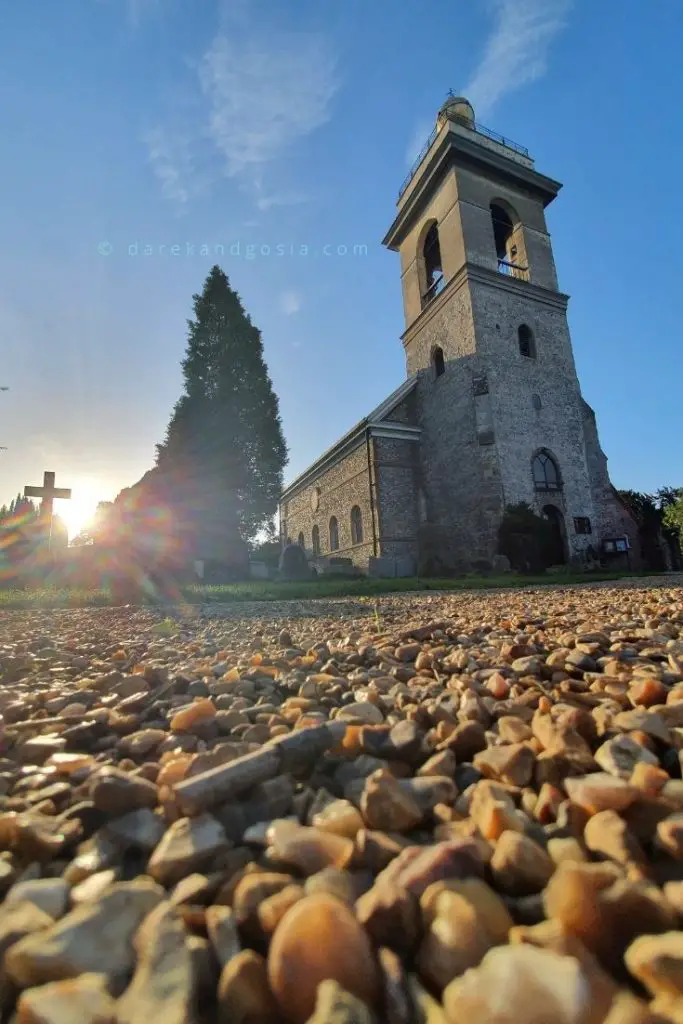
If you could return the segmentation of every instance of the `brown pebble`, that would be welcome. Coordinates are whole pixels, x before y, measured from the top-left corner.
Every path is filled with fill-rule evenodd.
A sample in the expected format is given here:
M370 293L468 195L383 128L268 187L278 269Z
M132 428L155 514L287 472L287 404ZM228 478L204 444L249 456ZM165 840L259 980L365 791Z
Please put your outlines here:
M252 950L243 950L225 965L221 973L217 991L218 1011L218 1018L221 1024L279 1024L280 1019L277 1006L269 985L267 967L264 958Z
M540 892L545 886L553 874L555 867L545 850L531 838L515 831L505 831L498 840L490 864L491 871L496 884L505 892L511 895L522 896Z
M379 978L373 950L365 932L350 909L343 903L331 896L319 895L306 897L298 902L287 912L275 931L268 955L268 975L271 987L283 1013L296 1024L304 1024L314 1011L318 983L326 979L332 979L372 1007L375 1003L379 989Z

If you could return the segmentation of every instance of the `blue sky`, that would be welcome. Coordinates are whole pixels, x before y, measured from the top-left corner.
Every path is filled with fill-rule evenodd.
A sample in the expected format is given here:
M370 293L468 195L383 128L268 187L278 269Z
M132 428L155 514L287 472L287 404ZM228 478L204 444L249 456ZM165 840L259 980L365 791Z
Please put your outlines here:
M398 257L379 244L393 217L397 190L449 87L471 97L479 120L528 147L538 168L566 185L548 215L561 287L570 294L570 322L583 394L594 407L615 485L643 489L683 484L683 347L680 315L681 221L676 180L682 151L680 51L683 8L677 0L590 3L586 0L404 0L200 0L26 0L13 5L5 0L0 41L1 232L0 257L0 383L11 387L0 399L0 502L55 469L58 484L73 486L72 526L98 498L110 498L148 469L180 388L180 369L192 299L214 261L221 263L262 333L291 455L289 480L404 379Z

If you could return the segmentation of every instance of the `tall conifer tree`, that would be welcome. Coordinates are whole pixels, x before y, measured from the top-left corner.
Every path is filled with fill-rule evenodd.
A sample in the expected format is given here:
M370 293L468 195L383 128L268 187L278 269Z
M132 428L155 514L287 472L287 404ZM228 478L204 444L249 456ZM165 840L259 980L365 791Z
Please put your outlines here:
M264 358L260 331L253 324L222 268L214 266L206 279L202 293L194 296L194 318L188 321L188 344L182 364L185 389L174 409L163 443L157 446L157 466L162 470L190 462L234 492L241 536L248 541L267 525L276 511L287 453L279 412L278 403Z

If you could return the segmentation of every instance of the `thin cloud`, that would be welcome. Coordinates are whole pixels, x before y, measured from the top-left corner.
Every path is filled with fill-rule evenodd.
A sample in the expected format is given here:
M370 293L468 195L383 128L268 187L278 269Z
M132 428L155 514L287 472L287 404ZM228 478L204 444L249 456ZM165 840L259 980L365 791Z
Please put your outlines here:
M302 299L300 294L293 290L285 290L280 296L280 307L282 312L288 316L298 313L302 307Z
M553 40L565 25L573 0L494 0L495 19L494 28L487 42L483 56L470 81L463 92L472 103L478 116L486 116L504 96L541 77L546 73L549 48Z
M264 213L274 206L292 205L307 201L297 190L266 186L274 165L285 157L293 145L326 123L332 115L332 102L340 85L334 56L325 36L310 32L270 32L266 35L242 18L224 25L192 69L191 79L184 97L184 106L193 108L193 116L181 118L174 103L174 112L164 123L147 132L145 139L151 164L161 182L164 195L181 206L205 191L219 178L234 179L251 194L255 207Z
M135 26L139 25L141 21L152 13L155 13L159 7L159 0L126 0L128 19Z
M124 0L119 5L124 8L126 17L129 23L134 27L138 27L142 21L151 15L156 13L160 10L161 0ZM98 0L98 2L110 2L110 0Z
M230 178L268 163L279 157L293 144L327 122L330 116L331 102L338 88L335 61L323 36L312 33L255 34L251 37L239 39L225 33L216 37L200 62L199 79L202 91L209 104L209 128L211 137L224 162L224 172Z
M179 132L171 133L161 127L155 127L143 137L148 149L148 158L161 184L164 197L183 207L192 198L196 190L190 142Z

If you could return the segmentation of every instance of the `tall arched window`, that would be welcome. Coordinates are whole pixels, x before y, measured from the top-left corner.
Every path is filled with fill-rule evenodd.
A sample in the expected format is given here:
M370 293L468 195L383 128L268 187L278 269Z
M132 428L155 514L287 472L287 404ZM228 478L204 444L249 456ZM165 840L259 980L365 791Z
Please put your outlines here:
M532 471L534 486L536 491L560 491L562 486L559 469L553 457L549 452L542 450L533 457L532 464Z
M534 335L530 327L526 324L521 324L518 328L518 341L520 354L527 358L536 358L536 349Z
M441 376L445 371L445 363L443 351L441 347L437 346L432 350L432 364L434 372L434 376L437 377Z
M320 553L320 532L317 524L312 527L312 546L313 554L317 557Z
M424 239L421 253L424 272L424 285L422 297L422 303L423 307L437 295L442 288L444 283L438 228L434 221L429 228Z
M335 551L339 549L339 539L338 522L335 516L331 516L329 523L329 532L330 550Z
M305 547L305 543L304 534L303 532L299 532L297 542L299 546L303 548Z
M352 544L361 544L363 540L362 513L360 507L356 505L351 509L351 534Z
M523 280L529 280L523 243L521 225L515 211L501 201L490 203L490 210L499 272Z

